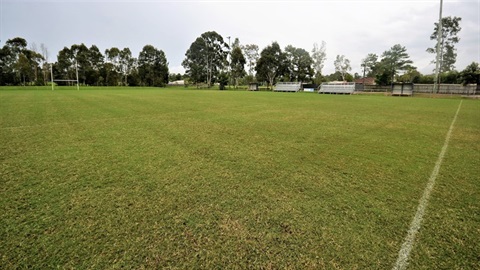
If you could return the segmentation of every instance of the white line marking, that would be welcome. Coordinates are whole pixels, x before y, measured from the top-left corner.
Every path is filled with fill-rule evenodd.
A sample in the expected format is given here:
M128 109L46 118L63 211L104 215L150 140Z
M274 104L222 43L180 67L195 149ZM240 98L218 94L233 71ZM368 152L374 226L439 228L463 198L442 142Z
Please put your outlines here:
M398 254L398 257L394 267L392 268L395 270L403 270L407 268L409 256L413 246L417 232L419 231L428 202L429 197L432 190L434 186L436 178L438 174L444 157L447 150L452 131L455 123L462 104L463 100L462 100L459 105L453 120L447 133L443 147L436 162L435 166L428 181L427 185L421 198L414 218L411 224L406 237Z

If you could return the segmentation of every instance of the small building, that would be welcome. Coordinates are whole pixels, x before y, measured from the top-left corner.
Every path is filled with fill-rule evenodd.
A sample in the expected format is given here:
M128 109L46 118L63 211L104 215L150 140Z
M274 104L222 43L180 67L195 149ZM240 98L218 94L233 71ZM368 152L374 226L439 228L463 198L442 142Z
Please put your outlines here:
M373 77L364 77L366 78L361 78L354 80L355 84L372 85L376 85L375 80L375 78Z
M251 91L257 91L259 90L258 85L258 83L249 83L248 90Z
M356 86L356 91L363 91L367 89L368 88L365 86L369 86L376 85L375 78L373 77L364 77L366 78L361 78L357 79L354 81Z

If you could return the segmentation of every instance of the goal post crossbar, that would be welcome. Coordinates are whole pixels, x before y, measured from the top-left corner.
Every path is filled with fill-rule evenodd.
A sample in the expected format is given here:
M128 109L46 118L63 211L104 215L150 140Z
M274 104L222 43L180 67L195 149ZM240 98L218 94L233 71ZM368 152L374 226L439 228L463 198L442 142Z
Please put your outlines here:
M79 86L78 71L78 66L79 65L75 64L76 72L76 80L68 79L54 79L53 72L53 64L54 63L50 64L51 77L52 91L54 90L54 82L76 82L77 90L79 90Z

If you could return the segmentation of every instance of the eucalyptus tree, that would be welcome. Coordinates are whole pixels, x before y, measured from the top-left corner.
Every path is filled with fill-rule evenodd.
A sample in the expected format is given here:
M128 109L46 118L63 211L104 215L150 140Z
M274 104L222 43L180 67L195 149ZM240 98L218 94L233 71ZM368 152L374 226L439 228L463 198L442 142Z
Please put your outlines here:
M79 81L86 85L87 74L91 67L89 60L90 53L88 48L85 44L81 43L80 45L76 44L72 45L70 49L72 54L74 58L76 72L78 72L78 77Z
M81 44L75 44L70 46L70 48L66 47L59 51L57 57L57 61L55 65L55 79L67 79L71 80L76 79L76 74L78 71L78 78L80 83L87 84L98 84L99 71L103 64L103 56L96 45L92 45L89 49L85 44Z
M378 55L373 53L369 53L362 61L361 66L363 70L363 77L367 77L374 76L375 74L375 70L378 63Z
M0 69L1 73L0 84L4 85L9 84L16 84L20 83L24 84L32 82L36 80L36 75L43 57L33 49L27 49L27 41L19 36L8 40L0 51ZM35 49L36 45L31 48Z
M69 47L65 47L57 53L57 61L55 64L55 68L54 79L72 79L75 75L75 60L74 56L71 51Z
M244 66L245 66L246 62L246 60L243 54L242 50L240 46L234 44L234 45L230 55L231 60L230 65L230 72L235 88L238 86L238 79L242 77L246 74Z
M23 38L19 37L15 37L17 38L14 38L7 40L5 44L16 60L19 54L27 49L27 41Z
M0 80L0 85L7 85L14 81L14 73L12 69L12 65L9 64L12 63L12 55L8 47L6 45L1 48L0 49L0 75L1 73Z
M105 63L106 81L107 85L111 85L116 86L119 84L119 67L120 51L117 47L113 47L105 50Z
M473 62L467 66L462 72L461 70L460 77L461 83L465 85L470 84L477 84L477 90L480 83L480 67L479 63L475 62Z
M321 76L323 67L326 60L326 42L324 41L323 40L320 46L316 43L314 43L314 46L312 50L311 56L313 60L313 68L315 72L316 77L320 77Z
M446 72L454 70L457 56L455 45L461 40L458 35L461 30L460 24L461 18L448 16L442 18L442 26L441 28L442 32L440 38L440 72ZM438 34L438 23L434 23L434 31L429 38L432 40L437 40ZM427 52L434 54L437 54L437 48L436 46L432 48L427 48ZM431 62L436 64L436 59Z
M131 52L129 48L128 47L123 49L122 49L119 54L119 67L120 71L123 76L122 83L124 86L128 85L128 76L134 66L136 59L133 57Z
M47 47L44 43L41 43L40 46L40 54L42 55L43 59L41 66L43 77L43 81L45 86L48 80L50 71L49 56L49 51Z
M146 86L165 86L168 82L169 71L168 68L168 63L164 52L158 49L151 45L145 45L142 50L139 54L138 61L138 71L140 79L142 84Z
M268 86L272 86L275 82L276 78L284 73L286 69L286 57L282 50L277 42L273 42L273 43L265 48L261 51L259 59L256 66L257 78L260 80L267 81Z
M334 60L335 71L340 73L341 75L342 80L345 81L346 79L346 75L351 69L350 60L348 59L343 55L337 55L335 61Z
M214 31L204 33L193 42L185 55L186 57L182 63L182 66L186 69L186 73L194 83L202 82L206 82L209 87L212 86L213 82L217 79L219 75L227 66L227 59L229 47L223 39L223 37Z
M288 45L285 49L285 54L287 62L288 67L287 72L291 81L303 82L312 78L314 74L314 71L312 67L314 63L313 59L307 51L301 48L297 48L292 46L293 45Z
M255 71L255 67L257 62L259 58L259 49L258 45L254 44L249 44L242 46L242 49L246 58L248 69L248 75L253 76Z
M104 64L104 57L97 46L96 45L92 45L88 50L88 68L86 72L86 84L98 85L103 83L103 77L101 76L101 72L103 68Z
M41 85L41 83L38 74L40 70L44 60L44 58L39 52L36 43L32 42L29 46L29 50L26 50L25 52L29 61L31 68L33 71L33 80L37 85Z
M33 72L32 71L30 62L25 53L21 52L23 53L20 53L17 60L15 64L15 70L17 71L20 78L20 82L25 86L26 82L31 80L33 76Z
M18 37L11 39L7 40L5 44L2 48L0 52L0 72L1 70L0 83L3 85L16 84L20 82L16 68L16 64L18 60L20 52L25 49L26 49L27 43L25 39Z

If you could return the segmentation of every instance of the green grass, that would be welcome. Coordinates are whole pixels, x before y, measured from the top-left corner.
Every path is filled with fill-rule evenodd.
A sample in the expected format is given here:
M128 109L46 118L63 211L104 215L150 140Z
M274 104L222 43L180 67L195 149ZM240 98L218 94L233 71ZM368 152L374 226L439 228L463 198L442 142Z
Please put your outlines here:
M231 268L302 269L390 269L394 263L459 103L459 99L403 98L380 96L336 96L305 93L286 93L139 88L91 88L79 91L50 91L44 88L0 88L0 269L30 268L170 268L193 269ZM480 102L464 99L447 153L411 257L410 267L414 269L473 269L480 267L480 183L479 179L480 157Z

